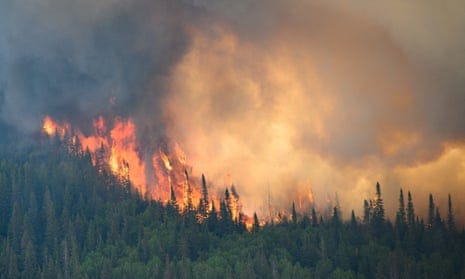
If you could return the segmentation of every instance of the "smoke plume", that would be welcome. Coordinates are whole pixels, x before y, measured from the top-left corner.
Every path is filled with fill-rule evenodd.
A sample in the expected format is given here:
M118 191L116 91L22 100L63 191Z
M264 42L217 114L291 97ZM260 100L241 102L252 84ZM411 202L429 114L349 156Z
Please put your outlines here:
M179 142L197 173L204 172L218 190L234 182L248 213L255 211L265 214L269 208L290 208L292 201L313 196L320 211L326 209L328 201L336 204L336 192L343 209L360 211L363 199L373 197L375 181L380 181L388 209L394 212L400 187L412 191L419 213L426 208L427 194L432 192L443 210L449 191L455 201L464 200L465 172L465 92L465 22L463 1L391 1L385 2L359 1L221 1L201 0L193 1L143 0L67 1L48 0L44 1L3 1L0 6L0 113L3 123L25 134L37 132L45 115L67 120L85 131L96 116L131 117L137 125L139 141L148 145L161 136L167 136ZM456 202L458 216L462 216L465 208Z

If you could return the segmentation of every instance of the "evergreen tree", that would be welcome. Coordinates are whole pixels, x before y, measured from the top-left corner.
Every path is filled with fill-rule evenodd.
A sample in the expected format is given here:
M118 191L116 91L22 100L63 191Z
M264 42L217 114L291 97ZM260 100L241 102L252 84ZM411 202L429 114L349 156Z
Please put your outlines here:
M318 220L316 212L314 206L312 209L312 213L311 213L312 218L311 223L312 221L312 226L315 227L318 225Z
M399 225L406 224L406 212L404 200L403 191L404 190L400 189L399 200L399 208L396 217L396 225Z
M427 224L430 229L433 225L435 216L435 207L436 209L434 202L432 194L430 192L429 197L428 215L428 219Z
M252 228L252 232L256 233L257 232L259 231L260 226L258 217L256 213L254 212L253 220L254 220Z
M370 223L371 219L371 207L368 201L366 200L364 200L364 212L363 223L366 224L366 225Z
M13 207L12 213L8 224L8 243L13 251L18 255L20 251L21 237L23 229L22 207L20 206L19 201L15 201Z
M223 212L224 210L224 216L229 216L230 219L232 219L232 215L231 213L233 209L232 206L232 202L230 193L228 188L226 188L223 202L224 203L224 207ZM223 218L223 213L220 205L220 210L222 218Z
M375 205L374 212L374 216L377 220L378 222L383 223L385 222L385 218L384 203L381 195L381 191L379 182L377 182L376 187Z
M374 232L376 236L382 236L380 235L384 232L385 226L385 215L382 196L381 195L381 191L379 182L377 182L376 187L376 192L375 199L373 203L374 208L373 209L373 216L372 220L373 232Z
M184 207L184 211L188 213L193 211L194 209L192 201L192 190L189 179L189 175L186 169L184 173L185 175L185 183L184 188L185 186L184 193Z
M295 224L297 223L297 213L295 207L295 202L293 202L292 205L292 214L291 212L292 223Z
M339 227L341 223L341 219L339 215L339 211L336 206L334 207L333 208L333 213L331 218L331 222L334 227L337 228Z
M178 214L179 210L179 207L176 199L176 195L174 189L172 185L170 185L170 199L167 205L167 213L170 218L174 218Z
M406 212L404 200L403 191L404 190L400 189L399 200L399 208L396 215L395 226L396 231L397 233L396 237L400 238L398 239L400 240L404 239L404 236L406 232L406 224L407 226L406 217Z
M442 227L443 221L441 217L440 212L438 207L436 207L435 210L434 220L433 223L433 227L438 228Z
M357 226L357 222L356 217L353 209L351 212L351 217L350 222L351 228L356 228Z
M407 216L408 224L411 228L412 227L415 225L415 216L413 202L412 200L412 196L409 190L408 192L408 197L407 212Z
M204 175L203 173L201 178L202 182L202 196L200 202L199 210L201 215L205 217L206 217L208 210L208 204L209 202L208 193L206 180Z
M210 213L207 218L207 223L209 230L214 232L215 231L217 230L218 222L218 217L214 202L212 199L211 204L211 209Z
M448 195L448 207L447 222L448 230L453 233L456 231L455 223L455 219L452 206L452 202L450 192Z
M8 271L7 278L10 279L15 279L19 278L20 275L18 267L17 259L16 255L13 250L10 250L8 254Z

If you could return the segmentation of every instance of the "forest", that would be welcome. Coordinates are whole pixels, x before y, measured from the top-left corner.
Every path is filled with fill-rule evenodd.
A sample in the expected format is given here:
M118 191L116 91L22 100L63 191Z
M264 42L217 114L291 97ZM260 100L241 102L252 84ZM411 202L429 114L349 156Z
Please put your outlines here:
M324 216L314 210L308 215L296 212L294 204L289 205L290 217L275 223L261 223L256 214L252 225L248 230L241 218L232 219L228 189L219 207L207 210L208 194L205 189L199 205L190 204L180 211L174 192L168 204L142 197L132 189L129 181L120 179L93 165L90 153L56 140L43 140L38 144L18 150L1 146L0 157L0 278L368 278L465 278L465 231L456 224L451 196L447 212L441 214L430 194L428 218L424 220L416 215L412 194L400 190L396 217L393 221L386 217L381 185L373 186L376 193L374 200L365 200L363 216L356 216L352 210L349 220L342 220L340 208L334 207L331 214Z

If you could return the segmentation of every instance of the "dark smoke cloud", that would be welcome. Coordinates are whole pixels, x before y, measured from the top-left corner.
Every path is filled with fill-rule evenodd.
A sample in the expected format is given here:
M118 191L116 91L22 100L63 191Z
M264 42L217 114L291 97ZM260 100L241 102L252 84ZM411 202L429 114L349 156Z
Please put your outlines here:
M219 185L226 174L231 173L242 199L255 211L266 188L287 207L293 198L288 192L304 193L312 187L317 201L338 191L342 207L358 208L362 198L369 198L377 180L390 187L384 193L393 201L400 187L445 195L446 190L463 199L465 148L465 34L465 4L462 0L439 1L376 1L228 0L137 0L71 1L67 0L21 1L0 1L0 116L2 124L25 133L39 131L44 114L67 121L84 129L98 115L131 117L136 121L141 142L152 142L156 136L165 134L179 140L194 165ZM447 189L432 177L447 177Z
M148 1L144 0L130 1L121 0L89 1L68 1L47 0L43 1L2 1L0 5L0 113L3 121L25 133L37 131L44 115L48 114L54 117L67 120L74 124L91 123L91 119L99 115L113 113L124 116L135 114L136 110L143 114L153 114L151 120L156 123L159 116L158 100L163 93L162 87L163 77L169 74L170 66L175 64L189 44L189 39L185 31L186 22L189 21L189 10L178 1Z

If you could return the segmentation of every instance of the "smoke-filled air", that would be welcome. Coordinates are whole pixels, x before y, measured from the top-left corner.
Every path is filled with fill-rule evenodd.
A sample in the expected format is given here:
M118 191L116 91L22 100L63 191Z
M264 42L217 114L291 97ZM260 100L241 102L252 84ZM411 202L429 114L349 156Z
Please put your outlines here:
M314 206L320 213L335 205L361 214L364 199L374 197L377 180L382 186L388 215L394 216L399 190L411 191L419 212L426 212L429 192L433 194L439 207L445 211L449 192L457 201L465 199L465 7L464 1L344 1L260 0L254 1L196 0L12 1L0 1L0 125L6 133L18 133L23 138L36 138L43 133L64 137L68 133L76 137L84 148L92 152L95 165L99 159L99 150L103 150L111 172L127 175L140 192L162 200L169 200L170 190L188 181L198 189L204 173L212 197L220 197L228 186L234 185L233 196L240 198L242 211L250 216L255 212L264 219L278 212L288 212L293 201L302 212ZM457 221L464 218L465 204L455 202Z

